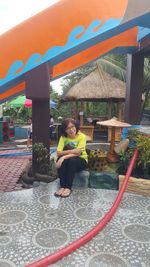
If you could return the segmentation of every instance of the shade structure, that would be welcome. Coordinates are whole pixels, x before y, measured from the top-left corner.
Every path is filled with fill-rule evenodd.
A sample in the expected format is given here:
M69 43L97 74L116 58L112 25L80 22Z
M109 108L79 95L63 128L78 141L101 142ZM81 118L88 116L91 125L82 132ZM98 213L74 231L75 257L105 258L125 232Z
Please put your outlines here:
M103 70L96 69L69 89L62 97L62 101L75 101L77 100L82 101L80 100L89 101L104 101L113 100L117 102L118 101L123 101L125 98L125 83L122 81L118 79L103 71Z
M119 157L114 150L115 144L115 129L117 128L121 128L126 127L126 128L131 126L131 124L120 121L116 118L115 117L109 120L96 122L98 123L97 124L104 126L111 127L111 141L109 150L107 154L107 159L109 162L113 162L114 163L119 161Z
M111 116L112 111L112 107L111 103L117 103L117 112L119 112L115 115L117 116L121 119L122 109L121 105L125 100L125 95L126 91L125 86L125 82L122 81L105 72L102 68L98 61L95 65L95 69L89 74L74 85L67 91L62 95L61 100L62 102L66 102L70 101L79 102L88 101L95 102L105 102L110 105L108 105L108 117L109 119L112 115ZM81 103L82 107L84 106Z
M31 108L32 106L32 100L28 99L23 95L20 96L14 99L9 102L8 101L8 106L15 108L27 107ZM56 107L56 103L54 101L50 100L50 108L54 108Z
M110 127L114 127L118 128L129 127L131 126L131 124L120 121L115 117L112 118L112 119L104 121L98 121L97 124Z
M96 0L90 1L82 0L62 0L29 19L0 36L0 43L1 47L0 52L0 102L4 102L5 100L22 92L26 89L25 74L29 71L46 62L48 62L53 70L50 70L51 79L53 80L68 73L85 64L100 57L105 54L110 52L115 53L135 53L142 50L142 41L150 35L150 5L149 0L114 0L112 5L112 0Z

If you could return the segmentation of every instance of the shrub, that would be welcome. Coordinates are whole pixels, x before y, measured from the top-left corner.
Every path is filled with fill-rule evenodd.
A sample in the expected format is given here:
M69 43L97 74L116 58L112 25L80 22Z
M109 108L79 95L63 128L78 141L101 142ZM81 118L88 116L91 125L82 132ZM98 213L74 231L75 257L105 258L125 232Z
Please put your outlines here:
M130 141L128 150L125 152L120 154L120 162L118 170L119 173L125 174L129 165L129 163L133 154L133 152L135 149L137 147L139 151L139 154L137 158L133 172L133 175L137 177L141 177L150 179L150 138L144 134L134 130L129 131L128 137Z
M41 143L35 143L32 148L34 153L34 167L35 171L40 173L41 174L48 174L49 170L49 154L47 148Z

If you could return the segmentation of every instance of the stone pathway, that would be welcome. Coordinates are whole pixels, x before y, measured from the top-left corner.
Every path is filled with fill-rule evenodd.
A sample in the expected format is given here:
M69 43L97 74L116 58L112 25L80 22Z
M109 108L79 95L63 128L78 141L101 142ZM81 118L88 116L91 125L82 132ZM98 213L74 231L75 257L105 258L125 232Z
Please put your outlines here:
M14 150L0 150L0 192L7 192L11 191L20 190L23 188L21 183L18 182L23 170L25 170L24 169L29 161L30 155L22 156L17 155L19 156L2 157L2 155L7 154L13 153L17 153L19 152L21 153L25 150L18 150L20 149Z
M101 189L75 189L68 199L55 198L54 193L58 187L58 180L48 184L44 184L32 189L6 193L0 193L0 266L4 267L24 267L28 264L37 260L58 250L79 238L93 228L103 217L110 209L117 195L117 191ZM103 230L88 243L68 256L56 263L48 266L68 267L150 267L150 198L126 193L115 215Z

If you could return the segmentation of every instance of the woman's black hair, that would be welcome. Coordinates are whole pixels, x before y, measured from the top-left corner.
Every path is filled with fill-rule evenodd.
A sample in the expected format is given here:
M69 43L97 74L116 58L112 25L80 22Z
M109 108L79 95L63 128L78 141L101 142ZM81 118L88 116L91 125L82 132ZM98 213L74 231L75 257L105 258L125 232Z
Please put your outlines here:
M67 135L66 130L69 124L70 123L71 123L75 126L76 130L76 133L78 133L79 129L79 127L74 119L71 118L67 118L69 119L65 119L62 123L61 128L61 135L67 137Z

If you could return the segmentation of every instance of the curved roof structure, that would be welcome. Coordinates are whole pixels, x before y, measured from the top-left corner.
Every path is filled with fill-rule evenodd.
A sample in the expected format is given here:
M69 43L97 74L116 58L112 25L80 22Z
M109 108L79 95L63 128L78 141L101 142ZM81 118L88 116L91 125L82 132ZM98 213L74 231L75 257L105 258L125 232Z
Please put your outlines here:
M97 0L88 1L84 0L62 0L29 19L0 36L0 102L1 102L24 91L26 87L25 80L25 74L29 71L47 61L52 69L51 78L53 80L64 75L85 64L109 52L130 53L136 52L139 49L141 40L150 34L150 4L149 0L113 0L113 5L111 0L105 0L101 1Z

